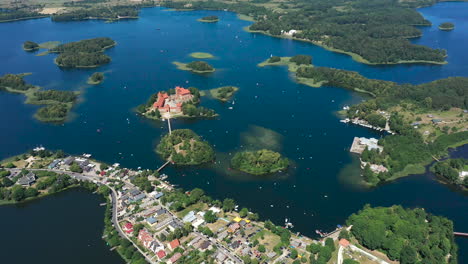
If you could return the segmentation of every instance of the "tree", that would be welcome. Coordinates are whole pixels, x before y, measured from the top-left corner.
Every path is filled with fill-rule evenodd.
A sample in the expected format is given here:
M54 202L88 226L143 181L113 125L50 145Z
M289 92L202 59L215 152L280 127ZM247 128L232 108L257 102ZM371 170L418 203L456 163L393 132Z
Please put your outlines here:
M210 210L209 210L205 213L204 218L204 220L208 223L212 223L216 221L217 220L217 216Z
M33 187L29 187L31 188L27 188L25 192L25 197L29 198L30 197L34 197L38 195L38 190Z
M261 243L258 247L258 251L262 253L266 252L266 249L264 245L262 244Z
M296 63L298 65L310 65L312 62L312 57L308 55L296 55L291 58L290 61Z
M343 262L343 264L359 264L359 262L355 260L351 259L345 259Z
M70 166L70 171L77 173L82 173L83 171L83 169L75 162L73 162Z
M335 246L334 242L332 238L327 238L325 241L325 246L329 248L331 252L335 251Z
M12 188L12 199L16 201L20 201L24 199L25 197L25 189L22 187L18 185L17 185Z
M240 217L244 218L245 217L248 215L249 211L247 208L242 208L239 212Z
M223 210L226 211L230 211L234 210L235 206L235 201L232 199L226 198L225 200L224 198L223 205Z
M249 219L253 221L257 221L259 218L259 217L258 213L250 213L248 216Z
M298 256L298 251L296 249L292 249L291 252L290 256L292 260L293 259L296 259Z
M342 230L341 230L339 235L338 238L339 239L343 239L350 240L350 235L348 230L344 229Z
M404 245L400 253L400 263L403 264L407 264L416 263L417 261L417 253L413 246L407 245L405 247Z

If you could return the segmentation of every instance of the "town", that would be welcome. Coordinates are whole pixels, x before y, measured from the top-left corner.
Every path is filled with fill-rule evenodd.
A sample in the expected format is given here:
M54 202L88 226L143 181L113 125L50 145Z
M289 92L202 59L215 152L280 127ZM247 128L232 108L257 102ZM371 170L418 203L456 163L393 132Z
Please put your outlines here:
M47 180L42 176L45 171L68 175L75 180L82 182L91 182L100 186L108 186L112 205L112 222L121 237L131 242L149 263L204 263L210 261L217 263L309 263L309 259L319 258L325 260L323 263L343 263L344 259L353 259L370 263L390 263L389 259L380 259L382 255L377 256L357 245L357 241L349 238L348 232L352 227L340 227L327 234L317 231L323 239L318 241L290 231L287 222L284 227L276 226L269 221L258 221L258 215L245 208L239 209L232 198L221 201L211 199L200 189L185 191L176 188L166 180L167 175L148 170L134 170L123 168L118 164L108 165L92 159L90 154L75 156L58 155L43 148L36 148L29 153L17 156L11 162L2 164L5 169L0 169L15 184L27 188L32 188ZM197 260L186 260L197 255Z

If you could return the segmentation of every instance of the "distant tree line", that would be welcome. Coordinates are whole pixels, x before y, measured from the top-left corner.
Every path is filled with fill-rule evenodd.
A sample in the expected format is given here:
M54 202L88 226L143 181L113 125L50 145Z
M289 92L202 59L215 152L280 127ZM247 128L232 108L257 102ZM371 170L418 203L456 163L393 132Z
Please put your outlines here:
M125 17L134 18L138 17L139 11L138 6L108 6L104 7L95 7L85 8L74 10L64 13L54 14L52 17L52 21L57 22L76 21L90 19L103 19L108 20L117 19L121 17Z

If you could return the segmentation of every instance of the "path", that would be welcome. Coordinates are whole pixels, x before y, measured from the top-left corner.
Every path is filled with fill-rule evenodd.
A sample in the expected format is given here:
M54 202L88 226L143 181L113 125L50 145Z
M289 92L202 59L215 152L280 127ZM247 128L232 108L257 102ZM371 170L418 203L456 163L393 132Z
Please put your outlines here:
M172 130L170 120L170 118L167 119L168 123L169 134L171 135L172 134Z

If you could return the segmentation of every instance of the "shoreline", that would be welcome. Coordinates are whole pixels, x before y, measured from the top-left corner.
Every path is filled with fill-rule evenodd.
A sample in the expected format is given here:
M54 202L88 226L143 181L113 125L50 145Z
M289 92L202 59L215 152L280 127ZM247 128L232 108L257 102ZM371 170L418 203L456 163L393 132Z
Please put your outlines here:
M417 60L401 60L397 62L377 63L371 62L364 58L360 55L352 52L342 50L327 46L318 42L305 39L298 38L281 35L278 36L270 34L264 31L258 30L250 30L250 25L243 28L246 32L253 33L258 33L272 37L285 39L289 39L298 41L307 42L333 52L343 54L350 56L354 61L368 65L387 65L410 64L426 64L443 65L448 64L448 61L440 62L435 61Z

